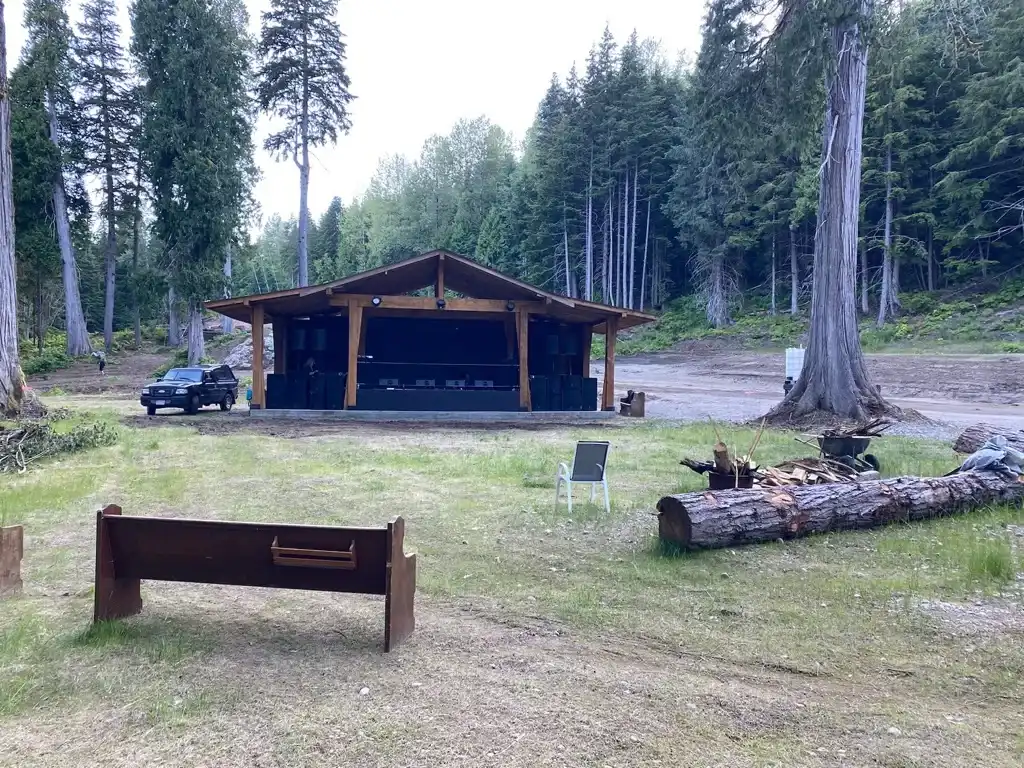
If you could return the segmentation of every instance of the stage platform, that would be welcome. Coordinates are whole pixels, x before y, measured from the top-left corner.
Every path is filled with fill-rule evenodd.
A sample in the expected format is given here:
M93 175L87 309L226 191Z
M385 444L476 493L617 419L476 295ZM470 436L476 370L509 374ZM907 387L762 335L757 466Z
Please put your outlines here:
M607 423L621 418L613 411L556 411L532 412L510 411L421 411L343 410L275 409L249 409L250 418L265 420L305 420L374 423L453 423L470 424L579 425Z

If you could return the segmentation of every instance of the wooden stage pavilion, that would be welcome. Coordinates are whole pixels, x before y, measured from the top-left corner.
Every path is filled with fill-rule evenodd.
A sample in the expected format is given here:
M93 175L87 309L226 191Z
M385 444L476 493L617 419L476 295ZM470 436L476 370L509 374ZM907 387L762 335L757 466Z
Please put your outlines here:
M454 412L573 411L613 410L615 406L615 340L617 331L653 321L652 315L552 294L447 251L434 251L322 285L206 302L206 308L251 325L253 344L252 409ZM606 336L602 403L597 403L597 380L589 375L593 334ZM271 324L274 342L273 373L265 377L264 324Z

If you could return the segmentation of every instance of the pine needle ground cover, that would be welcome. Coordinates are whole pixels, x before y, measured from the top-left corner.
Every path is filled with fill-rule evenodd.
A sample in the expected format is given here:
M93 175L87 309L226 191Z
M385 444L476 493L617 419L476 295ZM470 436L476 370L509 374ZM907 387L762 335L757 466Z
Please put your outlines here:
M303 425L301 430L257 427L242 414L204 414L192 420L157 419L141 429L103 411L91 417L118 424L119 443L59 458L19 476L0 477L0 516L25 526L24 596L0 603L0 754L7 765L437 765L1017 766L1024 758L1024 650L1020 576L1024 563L1012 531L1024 529L1022 510L1004 508L918 525L675 557L659 553L652 510L661 494L698 489L703 479L678 464L680 457L707 453L716 436L711 426L525 430L412 429ZM90 628L96 508L115 501L129 514L376 525L399 513L408 521L407 549L419 552L417 630L408 643L387 656L379 648L381 605L373 597L143 582L144 613L128 621ZM585 504L554 509L554 467L584 438L610 439L611 516ZM957 463L948 445L889 437L872 446L887 474L941 474ZM789 434L767 433L757 451L762 464L803 454ZM725 428L722 438L744 448L753 441L753 430Z

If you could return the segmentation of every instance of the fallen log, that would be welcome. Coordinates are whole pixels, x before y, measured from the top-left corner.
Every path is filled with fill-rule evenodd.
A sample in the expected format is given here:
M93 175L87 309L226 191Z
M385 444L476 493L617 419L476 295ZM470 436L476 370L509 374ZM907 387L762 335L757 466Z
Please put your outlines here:
M702 491L663 497L657 504L660 537L662 541L683 549L714 548L796 538L815 533L869 528L896 522L911 522L960 513L990 504L1024 500L1024 481L992 472L966 472L939 478L902 477L855 483L836 483L778 488L740 489L714 492Z
M1006 437L1008 446L1024 453L1024 431L1008 427L1000 427L989 424L976 424L965 429L956 440L953 447L956 452L964 454L971 454L980 449L984 443L996 435L1002 435Z

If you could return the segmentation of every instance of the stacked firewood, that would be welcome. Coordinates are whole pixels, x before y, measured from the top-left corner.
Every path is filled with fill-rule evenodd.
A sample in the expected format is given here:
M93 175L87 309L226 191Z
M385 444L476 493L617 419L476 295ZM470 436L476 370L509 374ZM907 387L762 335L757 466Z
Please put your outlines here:
M774 487L845 482L851 482L860 478L860 473L843 463L823 458L806 458L783 462L773 467L765 467L755 473L755 485L765 487Z

